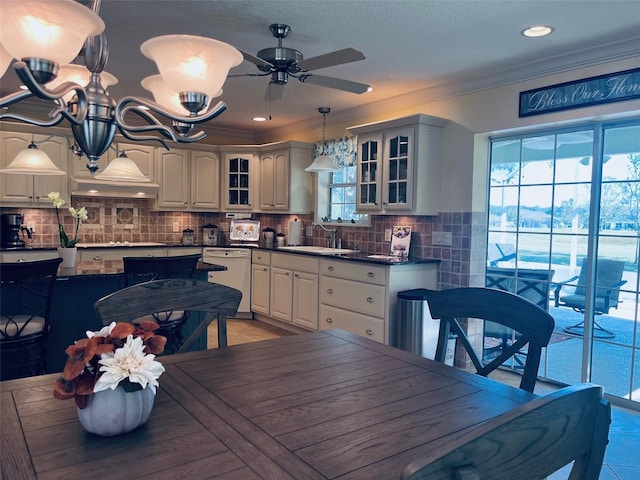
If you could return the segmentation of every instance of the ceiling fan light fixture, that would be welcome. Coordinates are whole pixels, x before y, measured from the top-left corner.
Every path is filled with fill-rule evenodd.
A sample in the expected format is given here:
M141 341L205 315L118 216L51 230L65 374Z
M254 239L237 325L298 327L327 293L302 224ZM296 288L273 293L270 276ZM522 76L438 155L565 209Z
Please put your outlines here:
M27 148L19 152L13 161L5 168L0 171L0 173L15 174L46 175L66 175L66 173L57 167L46 153L38 148L33 140Z
M312 172L326 172L339 170L339 167L336 166L332 157L325 153L325 140L326 120L326 116L330 111L330 107L319 107L318 110L323 116L322 150L322 154L315 158L311 165L305 169L305 171Z

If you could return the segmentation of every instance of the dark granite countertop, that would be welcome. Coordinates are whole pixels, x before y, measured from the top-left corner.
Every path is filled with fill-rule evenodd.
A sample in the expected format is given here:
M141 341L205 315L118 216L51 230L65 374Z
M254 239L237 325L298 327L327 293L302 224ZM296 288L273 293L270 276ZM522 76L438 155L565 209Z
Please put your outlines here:
M58 279L78 279L90 277L108 277L116 275L122 275L124 271L123 262L120 260L92 260L88 261L76 261L75 267L60 267L58 271ZM203 262L199 262L196 269L197 272L222 271L226 271L228 267Z

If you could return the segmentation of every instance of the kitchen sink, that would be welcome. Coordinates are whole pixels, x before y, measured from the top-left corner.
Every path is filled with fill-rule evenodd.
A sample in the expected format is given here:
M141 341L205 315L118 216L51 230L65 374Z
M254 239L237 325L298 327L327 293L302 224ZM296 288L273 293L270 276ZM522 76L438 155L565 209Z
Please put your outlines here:
M359 252L356 250L341 248L320 247L316 246L287 246L285 247L278 247L278 250L282 250L294 252L321 254L322 255L336 255L351 254Z

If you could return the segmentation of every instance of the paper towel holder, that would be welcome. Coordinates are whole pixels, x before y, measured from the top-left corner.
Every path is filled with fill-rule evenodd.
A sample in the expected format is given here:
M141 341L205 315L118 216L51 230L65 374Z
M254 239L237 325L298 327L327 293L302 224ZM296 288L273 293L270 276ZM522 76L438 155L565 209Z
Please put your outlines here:
M297 218L295 218L294 221L290 221L288 226L289 228L289 234L288 245L295 246L302 245L302 222L299 222Z

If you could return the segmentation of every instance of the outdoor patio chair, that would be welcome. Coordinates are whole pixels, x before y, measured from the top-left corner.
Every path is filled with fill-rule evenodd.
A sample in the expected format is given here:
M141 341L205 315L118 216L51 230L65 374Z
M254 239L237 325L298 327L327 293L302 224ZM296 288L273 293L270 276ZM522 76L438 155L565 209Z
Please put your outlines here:
M596 270L596 292L594 310L595 315L608 314L610 308L618 308L620 287L626 283L622 278L625 262L620 260L604 259L598 259ZM585 309L586 292L587 260L585 256L582 262L579 276L575 276L567 280L556 282L554 291L555 307L568 307L584 315ZM574 325L563 328L570 333L581 334L580 330L584 328L584 320ZM594 321L594 329L603 332L608 337L614 337L614 332L601 326L598 322ZM574 291L563 294L563 290L567 287L575 287Z
M486 377L513 356L527 347L526 356L520 388L532 392L536 383L542 348L547 346L555 326L555 321L551 315L528 300L509 292L486 288L456 288L442 291L427 291L427 301L432 318L440 320L440 327L435 356L435 360L444 363L446 358L446 349L451 329L457 337L458 342L466 351L478 374ZM460 321L472 318L494 322L515 331L515 341L506 348L493 360L484 364L462 326Z
M406 466L401 476L401 480L446 479L477 480L498 478L536 480L543 479L574 461L569 479L598 480L605 454L611 417L610 403L603 396L603 388L592 384L583 384L564 388L536 399L484 423L477 428L460 434L455 441L437 444L432 447L420 458Z

